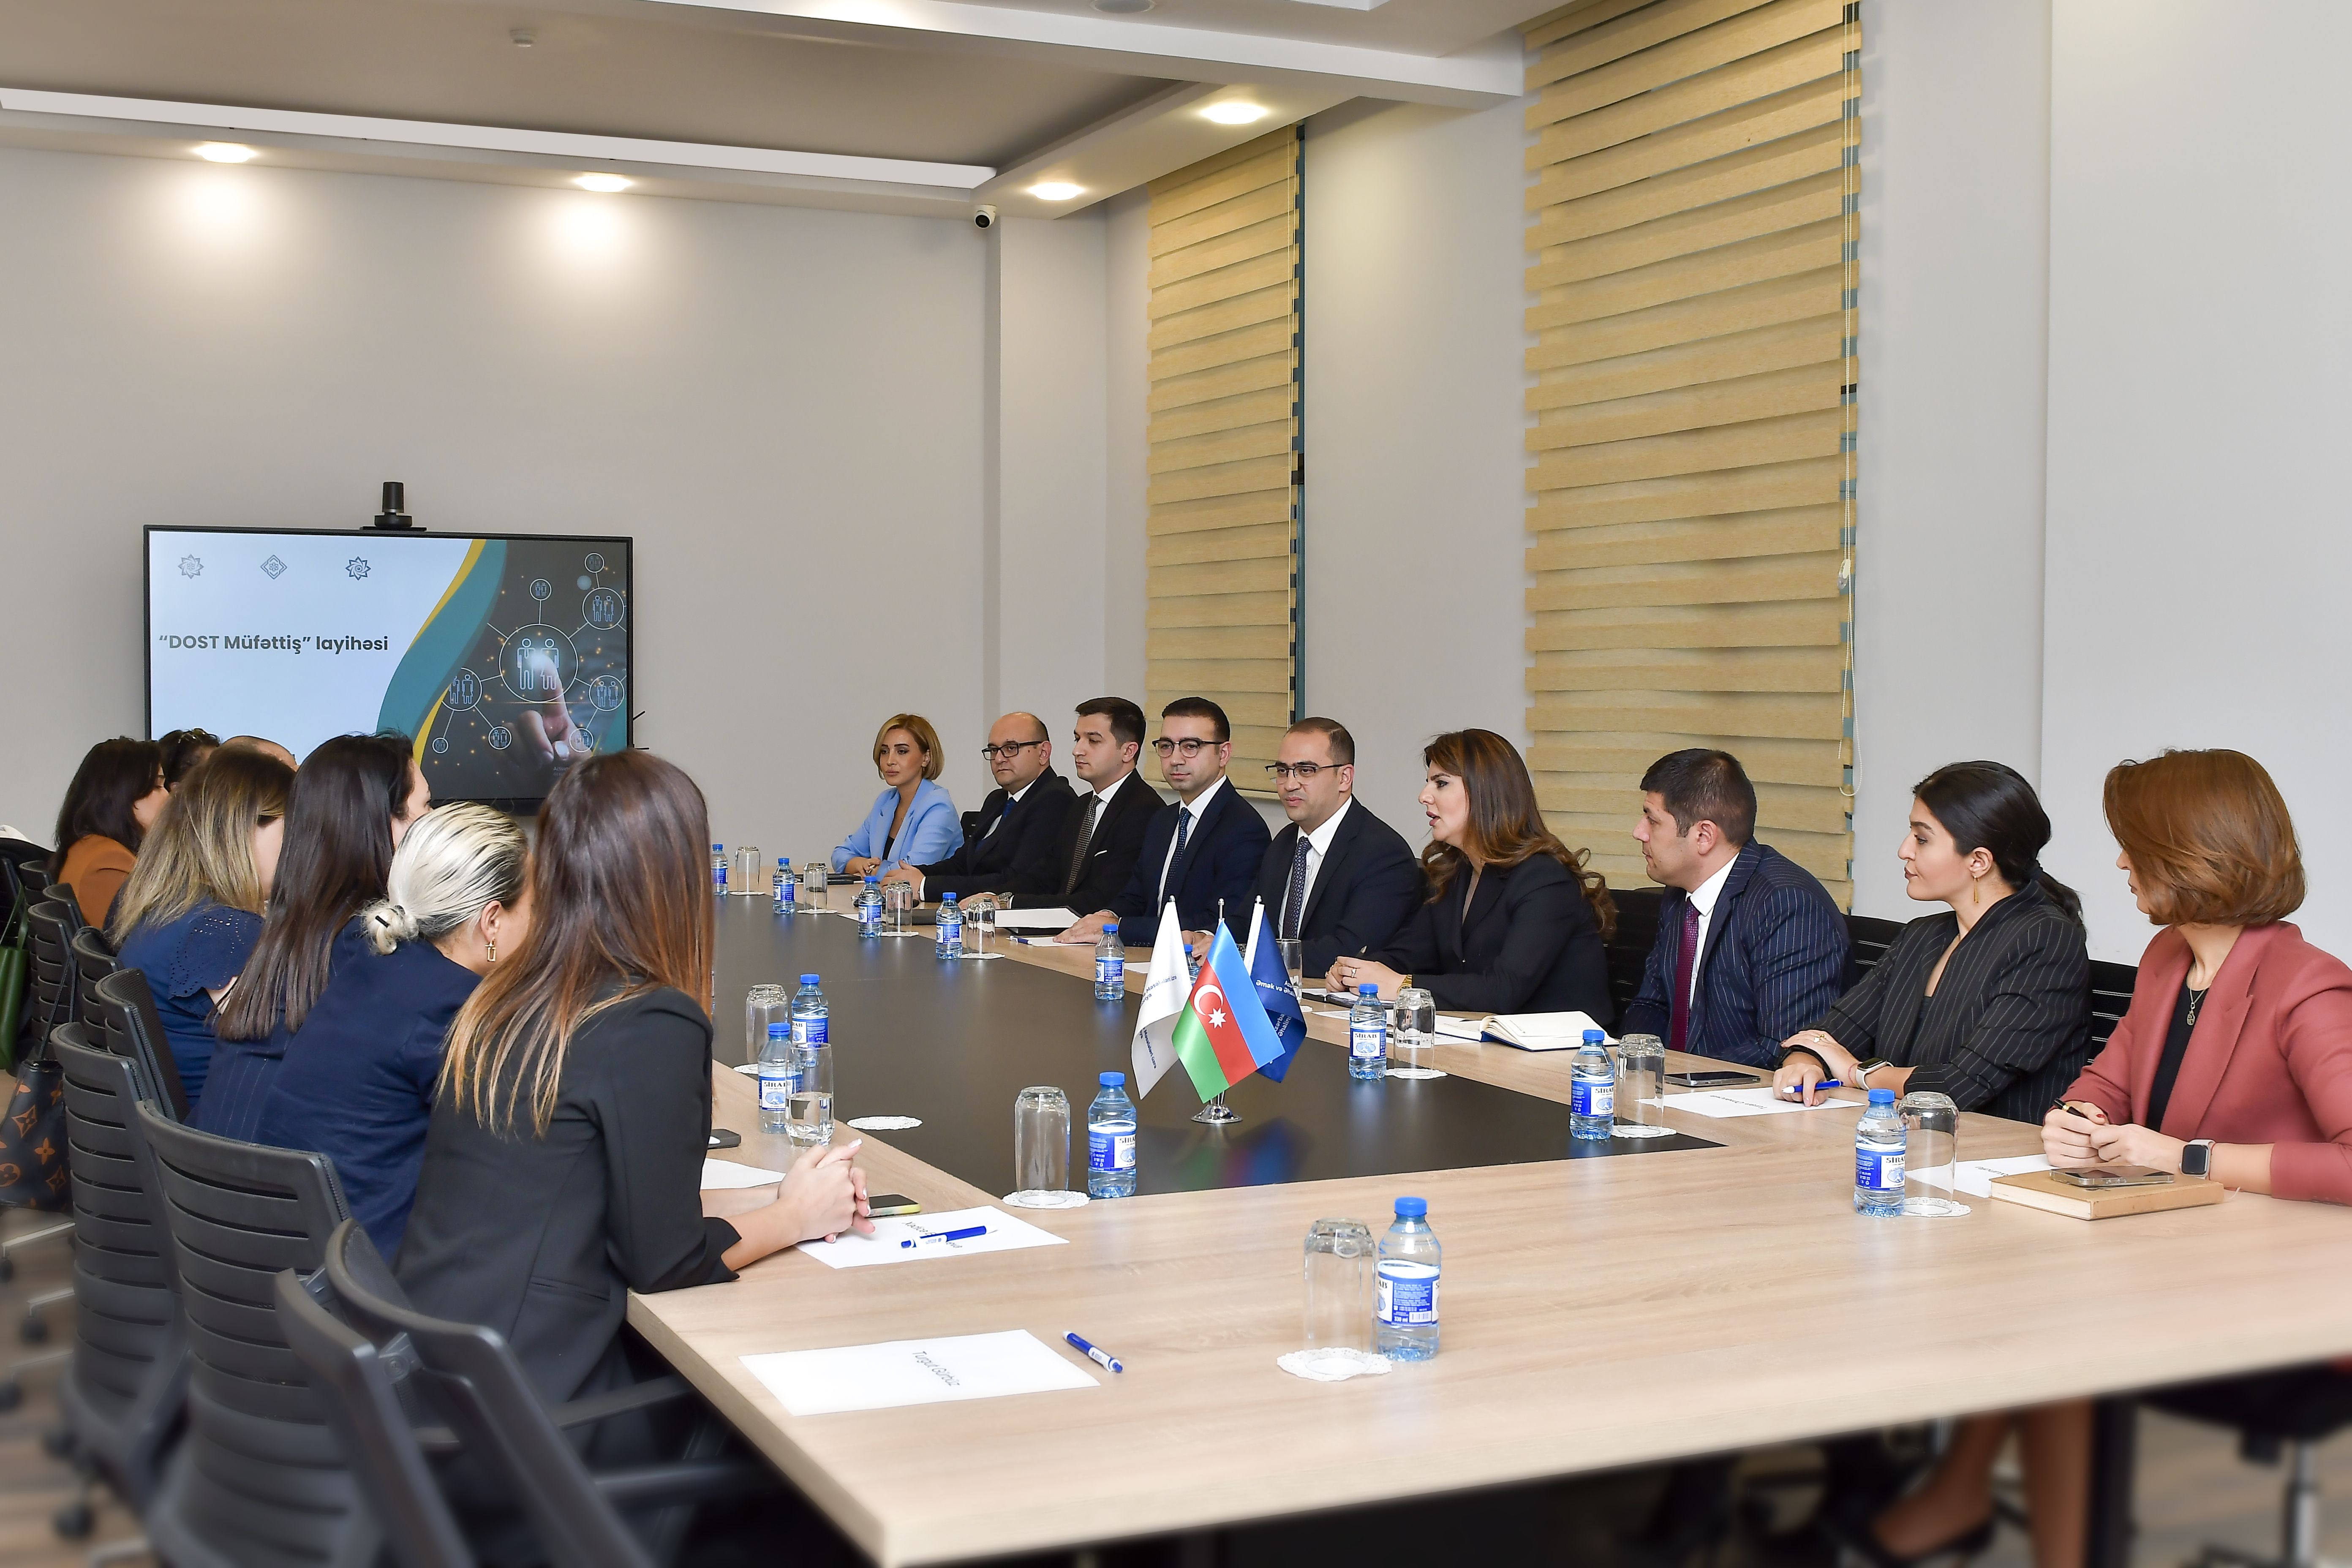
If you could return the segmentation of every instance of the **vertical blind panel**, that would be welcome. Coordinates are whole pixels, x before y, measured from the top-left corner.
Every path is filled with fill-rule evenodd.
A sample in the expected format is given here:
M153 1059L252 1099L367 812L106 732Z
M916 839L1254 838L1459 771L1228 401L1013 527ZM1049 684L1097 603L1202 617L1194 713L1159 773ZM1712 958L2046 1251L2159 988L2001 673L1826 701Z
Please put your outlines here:
M1528 271L1529 515L1528 613L1529 763L1549 823L1620 886L1647 883L1631 831L1640 776L1657 757L1684 747L1717 747L1739 755L1759 789L1759 837L1813 872L1850 908L1854 398L1857 379L1859 10L1838 0L1582 0L1530 24Z
M1238 146L1152 183L1148 220L1150 293L1148 310L1147 712L1188 694L1217 700L1234 724L1232 777L1238 788L1266 793L1265 768L1296 710L1300 508L1300 134L1294 126Z

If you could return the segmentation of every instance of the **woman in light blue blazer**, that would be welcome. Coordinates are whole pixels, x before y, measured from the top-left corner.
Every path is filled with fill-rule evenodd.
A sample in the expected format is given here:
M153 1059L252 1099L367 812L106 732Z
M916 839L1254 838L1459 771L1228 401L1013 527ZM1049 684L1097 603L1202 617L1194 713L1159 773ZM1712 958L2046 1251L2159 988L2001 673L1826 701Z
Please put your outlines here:
M859 876L887 870L903 864L926 865L947 859L963 842L960 818L948 791L935 782L943 766L940 743L934 727L921 716L901 713L887 719L877 734L872 754L886 786L863 823L831 854L834 870Z

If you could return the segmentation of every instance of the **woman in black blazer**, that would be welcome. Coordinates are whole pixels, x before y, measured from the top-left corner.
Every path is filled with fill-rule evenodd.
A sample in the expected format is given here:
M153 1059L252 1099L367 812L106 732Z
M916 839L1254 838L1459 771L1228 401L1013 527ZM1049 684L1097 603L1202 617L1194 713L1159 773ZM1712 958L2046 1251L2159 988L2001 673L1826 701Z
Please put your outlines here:
M1900 854L1910 898L1948 903L1948 911L1911 921L1876 965L1813 1026L1786 1040L1776 1082L1783 1095L1820 1101L1819 1081L1947 1094L1960 1108L2035 1123L2078 1073L2089 1056L2090 994L2085 936L2074 894L2040 871L2037 857L2051 836L2050 822L2029 784L1996 762L1948 764L1919 783Z
M1523 761L1507 741L1489 731L1469 730L1439 735L1424 751L1428 777L1420 797L1433 834L1422 861L1432 892L1394 942L1376 958L1339 958L1326 980L1330 988L1353 994L1360 984L1374 984L1384 1000L1409 984L1427 991L1441 1010L1488 1014L1579 1011L1605 1027L1613 1018L1603 942L1613 932L1615 911L1603 878L1584 869L1586 851L1568 849L1546 826Z
M853 1228L867 1231L863 1173L849 1163L857 1145L810 1151L793 1164L775 1203L729 1220L703 1216L698 1180L711 1120L711 1026L705 1006L714 928L705 858L709 834L701 794L681 771L645 752L616 752L577 763L553 788L541 810L529 890L534 921L520 952L492 970L455 1022L396 1274L421 1310L499 1330L509 1342L540 1395L555 1404L635 1382L621 1336L628 1295L732 1280L736 1270L784 1247ZM599 1457L617 1458L609 1432L599 1430Z

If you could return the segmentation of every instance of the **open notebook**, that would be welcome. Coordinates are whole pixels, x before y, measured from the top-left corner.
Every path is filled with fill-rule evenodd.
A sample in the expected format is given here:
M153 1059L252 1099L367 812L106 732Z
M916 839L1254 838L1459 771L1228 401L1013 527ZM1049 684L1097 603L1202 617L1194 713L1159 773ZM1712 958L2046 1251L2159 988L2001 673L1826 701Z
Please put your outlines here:
M1584 1031L1601 1028L1593 1019L1580 1012L1570 1011L1547 1014L1491 1016L1477 1020L1440 1016L1434 1024L1439 1037L1459 1040L1493 1041L1532 1051L1572 1049L1580 1045Z

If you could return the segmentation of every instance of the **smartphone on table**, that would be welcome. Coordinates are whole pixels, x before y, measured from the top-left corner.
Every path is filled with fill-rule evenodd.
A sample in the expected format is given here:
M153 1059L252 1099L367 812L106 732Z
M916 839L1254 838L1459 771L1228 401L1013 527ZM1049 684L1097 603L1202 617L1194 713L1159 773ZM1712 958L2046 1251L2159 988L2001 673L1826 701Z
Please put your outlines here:
M2103 1165L2053 1172L2055 1179L2085 1188L2102 1190L2168 1184L2175 1179L2174 1173L2161 1169L2135 1165Z
M868 1194L868 1213L874 1216L908 1215L919 1212L921 1207L919 1202L901 1194Z
M1664 1082L1693 1089L1714 1088L1735 1084L1761 1082L1759 1076L1754 1073L1733 1070L1706 1070L1700 1071L1664 1074Z

